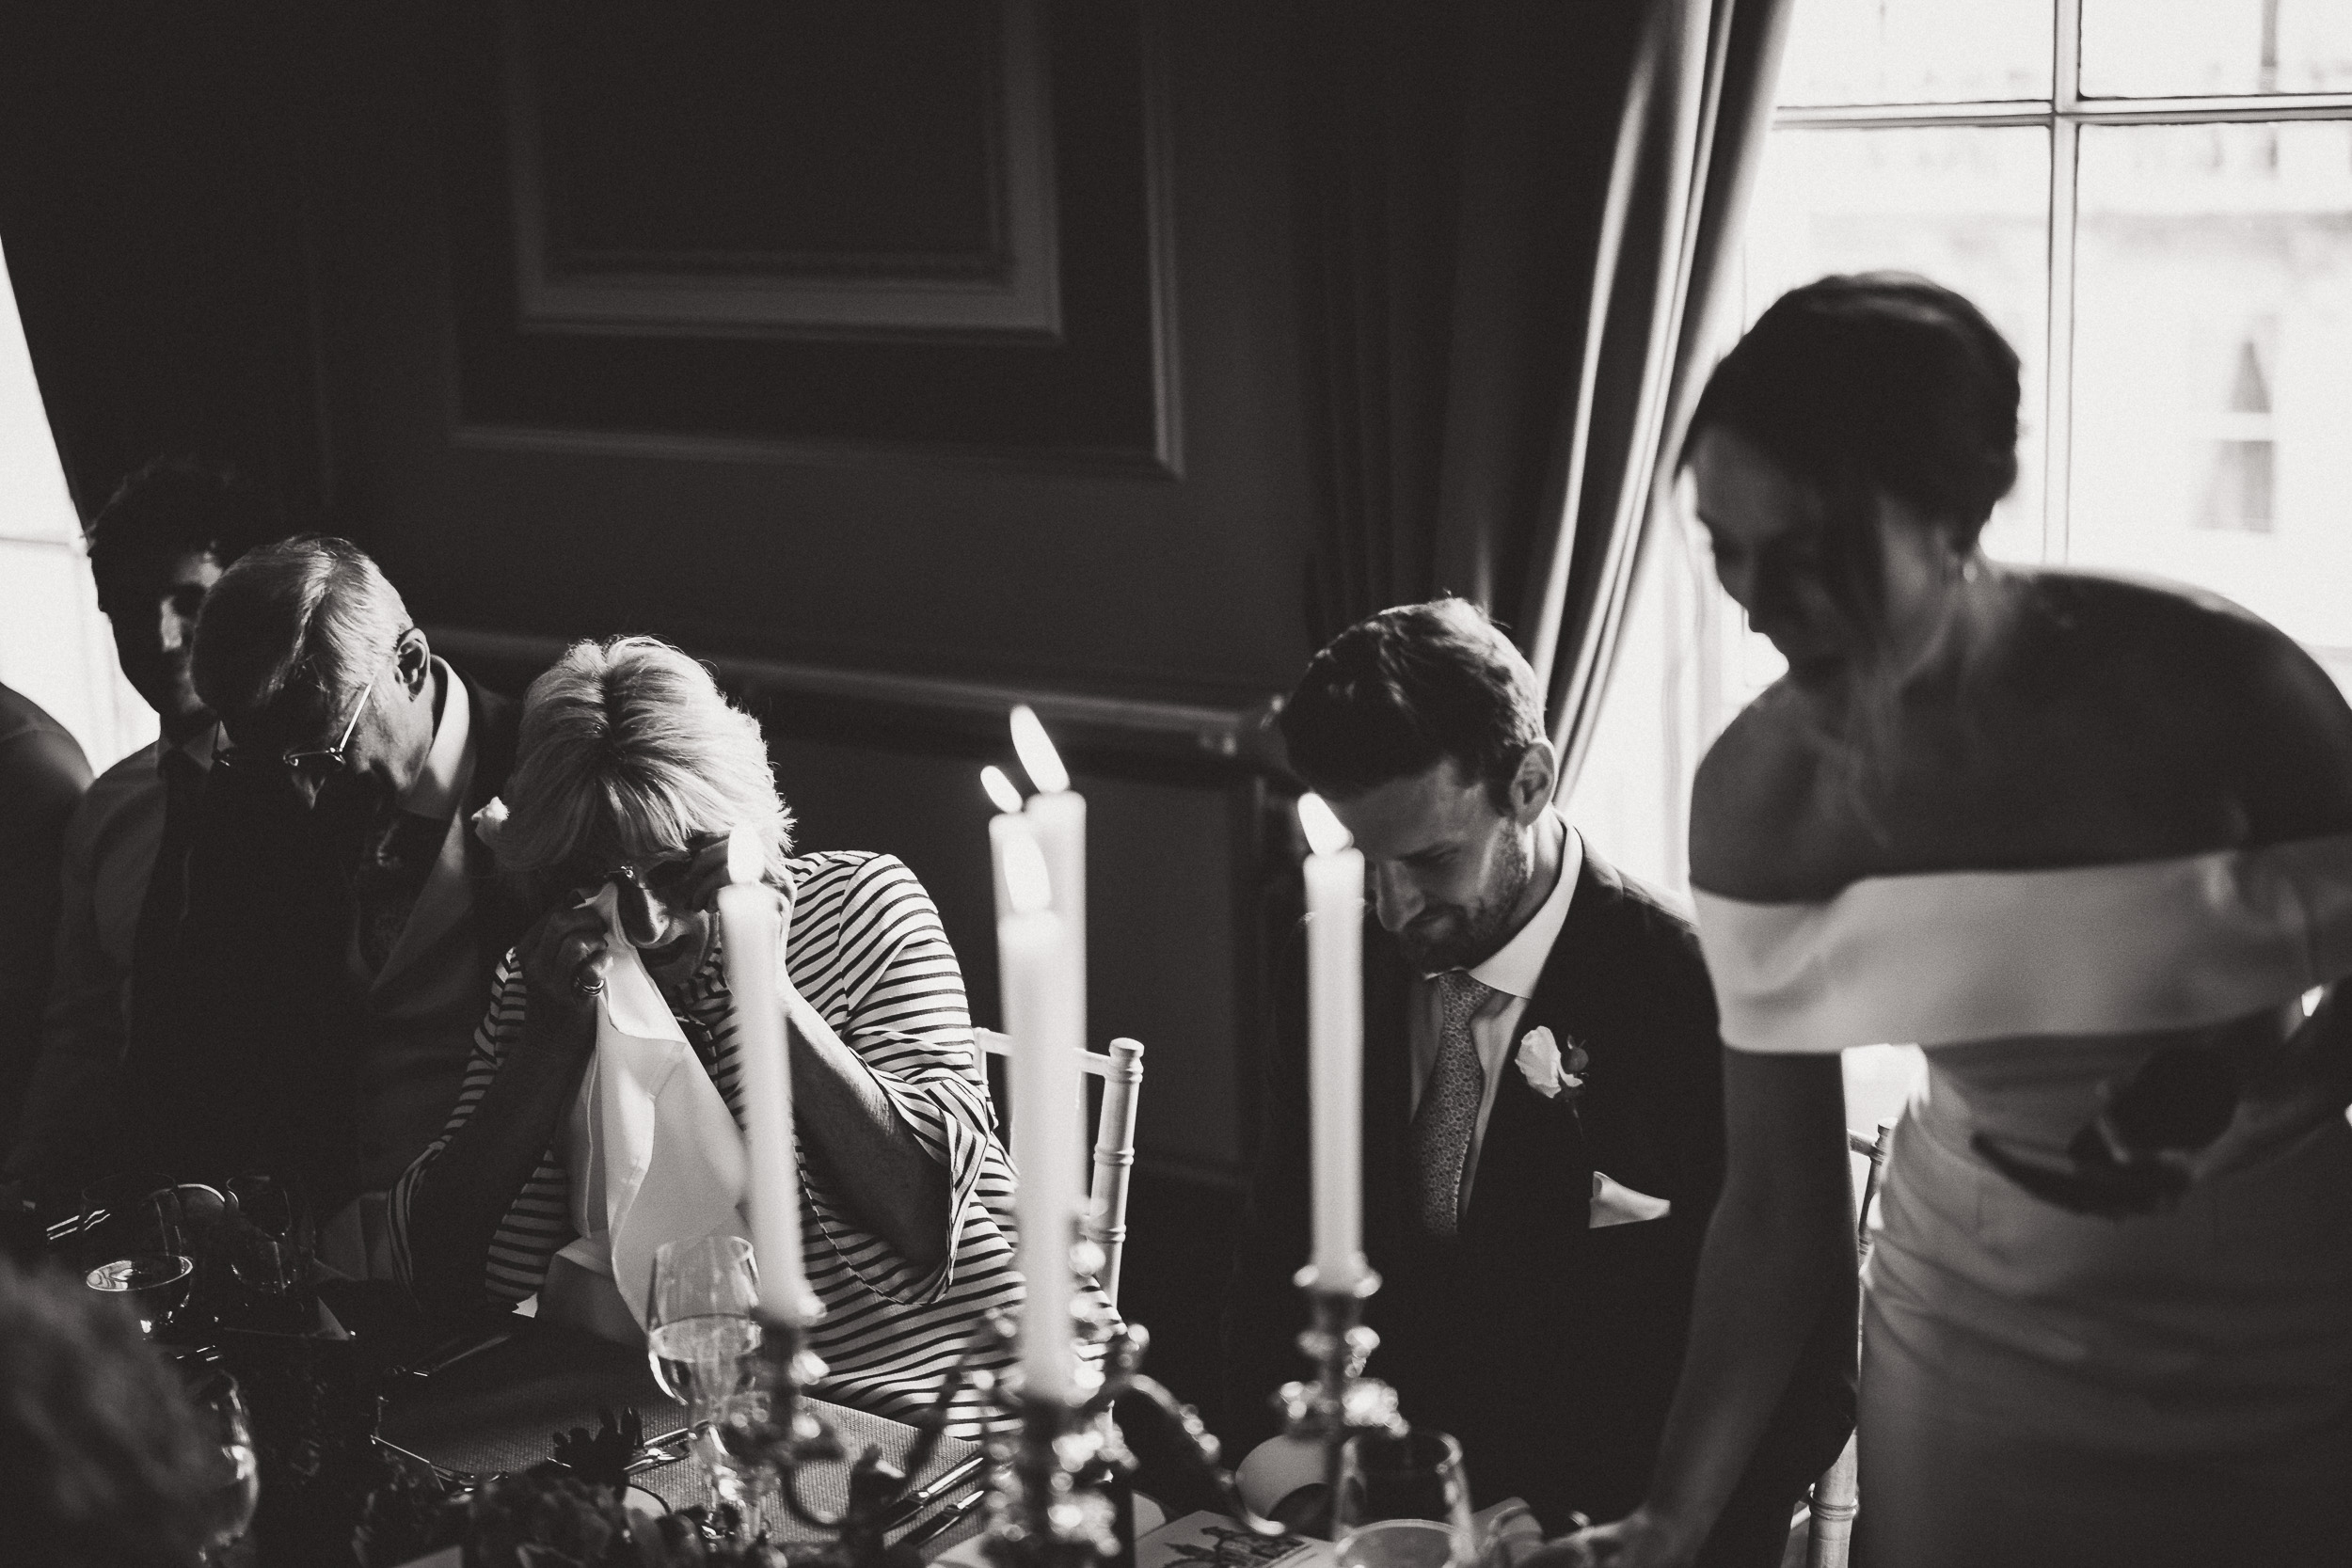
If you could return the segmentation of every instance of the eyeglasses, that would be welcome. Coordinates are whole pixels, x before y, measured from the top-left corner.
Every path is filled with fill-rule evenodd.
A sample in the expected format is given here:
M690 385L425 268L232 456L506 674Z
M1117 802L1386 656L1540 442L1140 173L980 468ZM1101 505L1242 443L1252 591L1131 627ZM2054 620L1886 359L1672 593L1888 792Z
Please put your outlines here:
M343 770L350 743L381 671L364 685L350 719L336 742L326 748L285 750L277 760L278 766L291 774L314 774L323 779ZM232 747L216 749L213 765L238 767L244 748Z

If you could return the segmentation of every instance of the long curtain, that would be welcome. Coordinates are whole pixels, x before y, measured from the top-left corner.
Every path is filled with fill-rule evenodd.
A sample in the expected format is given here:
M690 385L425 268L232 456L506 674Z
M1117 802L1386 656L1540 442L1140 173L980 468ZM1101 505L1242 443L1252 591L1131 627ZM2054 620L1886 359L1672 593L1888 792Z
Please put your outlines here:
M1781 50L1793 0L1657 0L1650 9L1624 101L1594 272L1559 525L1540 540L1548 549L1530 572L1521 641L1547 689L1552 737L1562 755L1563 794L1573 784L1596 728L1641 549L1654 514L1671 491L1673 467L1711 346L1710 315L1727 301L1740 222L1769 128Z
M1311 378L1324 451L1322 515L1307 565L1307 621L1318 641L1372 610L1449 591L1475 600L1511 629L1543 681L1568 779L1589 738L1669 435L1686 411L1707 309L1733 245L1737 210L1767 126L1786 0L1307 0L1299 6L1296 175L1302 197Z

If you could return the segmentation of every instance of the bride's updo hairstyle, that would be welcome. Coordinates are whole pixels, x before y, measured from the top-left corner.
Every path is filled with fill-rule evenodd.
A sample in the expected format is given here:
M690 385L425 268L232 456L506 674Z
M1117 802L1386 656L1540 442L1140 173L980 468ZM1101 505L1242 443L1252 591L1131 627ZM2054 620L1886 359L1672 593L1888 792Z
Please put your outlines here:
M1971 552L1993 508L2016 482L2020 396L2019 357L1979 310L1963 296L1920 277L1894 272L1828 277L1788 292L1769 308L1711 374L1694 410L1679 458L1687 467L1701 436L1711 430L1735 433L1821 499L1825 517L1823 550L1833 594L1868 626L1881 623L1875 494L1883 491L1910 504L1945 534L1957 558Z

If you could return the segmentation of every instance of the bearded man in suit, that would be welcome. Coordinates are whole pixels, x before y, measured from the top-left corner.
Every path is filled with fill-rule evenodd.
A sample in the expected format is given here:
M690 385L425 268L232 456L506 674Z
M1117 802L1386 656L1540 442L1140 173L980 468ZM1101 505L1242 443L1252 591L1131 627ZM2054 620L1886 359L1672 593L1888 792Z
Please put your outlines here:
M472 1036L489 1004L493 970L524 926L524 909L502 886L470 819L502 787L516 753L517 705L476 685L434 654L396 590L359 548L338 538L307 535L247 552L211 588L196 635L194 682L226 733L205 786L203 819L188 868L187 914L178 945L185 1004L178 1030L133 1044L132 1076L158 1157L178 1172L223 1174L255 1164L300 1175L321 1220L320 1257L347 1275L391 1278L386 1191L439 1131L456 1100Z
M1327 800L1365 855L1373 894L1364 953L1363 1205L1366 1256L1384 1282L1367 1315L1382 1339L1368 1370L1397 1387L1406 1418L1458 1436L1478 1502L1520 1496L1554 1531L1576 1512L1612 1518L1643 1497L1680 1366L1697 1255L1724 1166L1719 1037L1710 984L1689 923L1608 864L1554 807L1557 763L1532 669L1474 606L1450 599L1385 610L1344 631L1312 661L1279 718L1293 769ZM1227 1310L1230 1424L1245 1438L1274 1387L1307 1371L1293 1344L1306 1314L1291 1275L1308 1258L1309 1164L1303 977L1296 944L1279 974L1259 1163ZM1699 1560L1757 1567L1779 1562L1795 1503L1851 1431L1855 1338L1852 1278L1843 1279L1768 1441Z

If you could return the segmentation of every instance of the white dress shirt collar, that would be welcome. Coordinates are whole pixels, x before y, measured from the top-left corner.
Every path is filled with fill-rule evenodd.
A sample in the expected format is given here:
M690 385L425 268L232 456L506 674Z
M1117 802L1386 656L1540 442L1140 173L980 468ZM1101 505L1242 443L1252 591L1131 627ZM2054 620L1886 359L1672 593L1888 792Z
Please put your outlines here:
M400 797L399 809L432 820L446 820L456 809L470 724L470 699L464 684L446 662L437 656L433 660L433 671L443 685L442 709L423 769Z
M1563 832L1560 868L1554 888L1528 923L1490 958L1469 971L1471 977L1494 990L1520 999L1532 999L1567 914L1581 867L1582 854L1581 836L1555 810L1551 814Z

